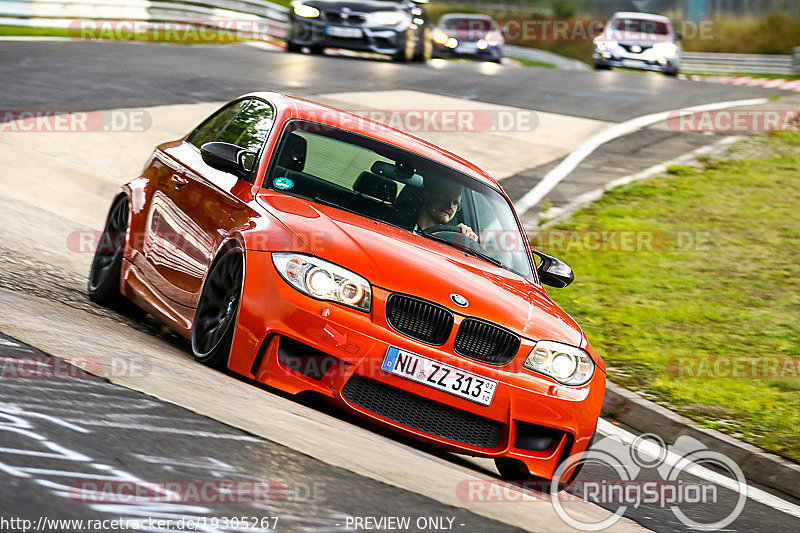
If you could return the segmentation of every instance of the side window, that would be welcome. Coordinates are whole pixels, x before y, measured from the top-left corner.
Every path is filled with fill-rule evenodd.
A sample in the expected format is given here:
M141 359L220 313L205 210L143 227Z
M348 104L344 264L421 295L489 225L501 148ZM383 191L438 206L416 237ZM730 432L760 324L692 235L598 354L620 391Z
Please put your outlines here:
M199 149L204 143L217 141L230 143L258 153L273 125L274 119L273 109L265 102L258 100L243 100L234 103L218 112L197 128L187 140Z
M270 105L260 100L250 100L225 127L220 133L216 140L233 144L255 152L259 151L274 123L274 112Z
M235 116L241 111L246 102L240 101L232 104L224 108L208 119L197 128L189 137L187 141L199 149L204 143L216 141L220 133L231 120Z

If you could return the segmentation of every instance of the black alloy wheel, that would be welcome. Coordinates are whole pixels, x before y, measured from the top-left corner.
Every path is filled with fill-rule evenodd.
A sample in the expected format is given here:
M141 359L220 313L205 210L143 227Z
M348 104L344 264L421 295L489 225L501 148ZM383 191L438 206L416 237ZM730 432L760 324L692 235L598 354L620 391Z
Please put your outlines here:
M191 341L193 354L197 361L211 367L220 368L225 366L230 352L241 295L243 279L243 253L241 248L235 246L225 250L214 263L204 285L193 322Z

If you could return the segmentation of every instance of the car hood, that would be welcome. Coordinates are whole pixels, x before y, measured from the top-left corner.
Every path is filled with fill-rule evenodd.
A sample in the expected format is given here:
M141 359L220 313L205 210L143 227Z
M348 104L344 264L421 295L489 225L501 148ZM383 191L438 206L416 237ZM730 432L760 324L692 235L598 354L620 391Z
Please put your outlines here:
M325 11L339 11L344 8L348 8L355 13L373 12L382 11L400 11L401 7L398 2L377 0L367 1L329 0L308 0L303 2L306 5Z
M395 227L337 209L279 193L267 192L258 195L258 201L297 235L315 255L353 271L369 280L372 284L393 292L406 293L438 303L459 314L481 318L497 323L525 337L535 340L545 339L556 340L579 346L585 346L584 336L576 322L553 302L542 288L518 275L448 246ZM465 296L470 303L466 309L453 304L451 293Z

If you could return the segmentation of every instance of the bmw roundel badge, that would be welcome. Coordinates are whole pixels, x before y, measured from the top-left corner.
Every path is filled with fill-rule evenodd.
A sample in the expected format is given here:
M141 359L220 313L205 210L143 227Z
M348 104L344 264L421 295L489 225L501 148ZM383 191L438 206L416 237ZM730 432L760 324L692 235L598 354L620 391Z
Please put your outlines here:
M466 307L469 305L469 301L463 296L455 293L450 295L451 300L457 305L461 307Z

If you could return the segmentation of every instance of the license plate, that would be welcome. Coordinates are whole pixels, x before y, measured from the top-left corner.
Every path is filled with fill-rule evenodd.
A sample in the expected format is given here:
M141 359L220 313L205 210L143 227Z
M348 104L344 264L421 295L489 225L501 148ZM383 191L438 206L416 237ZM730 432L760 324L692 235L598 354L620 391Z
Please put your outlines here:
M354 28L334 26L328 26L325 30L326 34L333 37L346 38L358 38L362 37L362 30L358 28Z
M624 59L622 63L624 67L635 68L641 68L645 66L645 62L636 60Z
M381 368L387 372L486 406L490 405L497 386L497 382L437 361L394 347L389 347Z
M468 54L477 53L477 45L470 43L468 44L461 44L456 47L455 50L456 53Z

